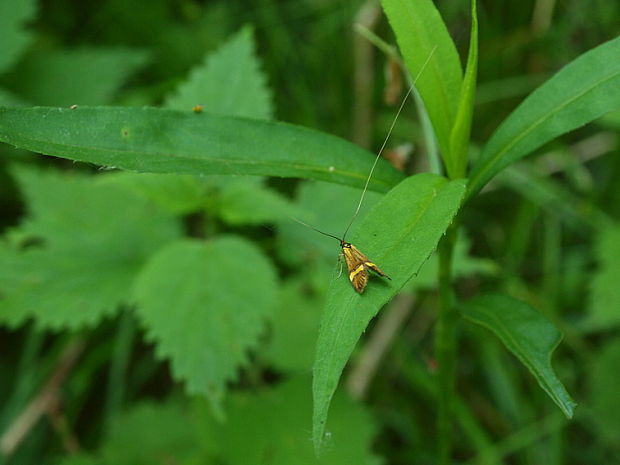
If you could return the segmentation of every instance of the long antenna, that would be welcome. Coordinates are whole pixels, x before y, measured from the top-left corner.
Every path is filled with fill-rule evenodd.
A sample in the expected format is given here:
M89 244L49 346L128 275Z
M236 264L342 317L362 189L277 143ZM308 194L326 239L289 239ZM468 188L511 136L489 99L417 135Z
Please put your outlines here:
M340 243L341 239L340 238L336 236L322 231L316 228L311 225L304 222L292 216L288 215L290 219L291 219L296 222L309 228L317 232L326 236L331 237L339 241Z
M367 179L358 204L355 212L343 234L342 240L344 241L349 230L358 215L371 179L372 175L393 130L397 120L404 107L407 100L413 90L416 83L429 62L435 51L438 45L435 45L409 88L409 89L402 101L400 106L392 122L386 137L375 159Z

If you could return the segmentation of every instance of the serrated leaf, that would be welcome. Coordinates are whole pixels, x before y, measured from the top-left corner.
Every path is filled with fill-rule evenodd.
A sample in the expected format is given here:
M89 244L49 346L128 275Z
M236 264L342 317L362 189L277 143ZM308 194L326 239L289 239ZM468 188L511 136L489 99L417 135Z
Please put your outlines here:
M0 38L0 51L0 73L6 71L14 64L30 41L31 35L24 26L29 21L33 19L36 13L37 3L35 0L3 0L0 4Z
M233 237L221 237L211 241L184 240L173 243L158 252L141 273L135 287L135 300L138 306L137 310L150 338L156 341L158 356L170 359L172 372L176 378L185 382L188 393L206 395L217 412L228 381L235 379L239 367L247 364L247 351L256 345L264 327L265 320L271 316L276 293L276 279L273 266L254 245L244 239Z
M308 373L312 365L320 317L320 309L324 301L324 295L316 294L308 284L309 278L302 276L286 283L280 291L275 310L270 332L271 336L266 355L276 368L285 372L302 373ZM312 270L303 270L309 272Z
M108 174L105 178L105 182L120 186L151 201L166 211L178 214L184 214L196 211L204 206L207 187L206 183L197 177L189 175L171 175L152 173L139 173L117 172Z
M228 417L226 424L218 424L206 418L207 428L206 432L219 447L221 463L234 464L256 464L267 461L270 465L317 465L321 464L340 465L377 465L381 461L371 453L371 444L375 429L370 417L359 405L342 395L334 397L334 413L330 419L329 430L335 439L321 457L316 457L308 437L311 397L308 379L298 378L281 384L274 389L264 390L256 394L237 394L232 396L227 406Z
M150 108L80 107L76 109L58 108L0 109L0 140L19 147L45 154L129 170L147 172L206 175L213 174L262 175L288 177L302 177L359 187L363 187L374 160L369 152L334 136L289 124L217 115ZM384 192L404 178L403 174L381 159L368 186L370 190Z
M287 198L263 185L239 182L223 187L217 197L217 214L225 223L235 226L247 224L256 225L271 223L285 219L289 220L289 216L297 214L296 209Z
M29 214L19 228L11 232L10 238L15 245L5 244L0 250L0 289L3 297L0 301L0 320L13 325L19 325L32 316L39 327L58 329L63 328L77 328L98 323L103 317L115 311L120 304L128 300L132 280L150 254L164 243L180 235L178 224L174 218L159 211L145 201L120 190L97 183L92 176L71 175L20 168L13 170L24 193ZM20 242L33 240L35 244L22 251Z
M391 26L395 33L398 44L410 75L415 78L428 60L426 67L416 82L416 86L424 102L435 131L439 145L444 156L450 153L450 134L456 117L462 78L462 70L457 50L437 9L431 0L382 0L382 4Z
M570 63L528 96L504 121L491 137L484 148L471 173L468 191L470 195L477 193L486 182L508 165L532 152L547 142L558 136L581 126L613 110L620 108L620 37L600 45L582 55Z
M465 191L465 180L448 182L445 178L428 173L414 176L405 180L381 199L360 223L349 240L391 277L392 281L374 276L363 294L355 293L345 274L331 283L319 332L314 370L313 391L314 399L313 438L316 450L321 451L324 445L324 429L331 398L336 389L342 371L357 341L370 321L387 301L394 296L419 269L436 247L438 242L456 215Z
M476 5L476 0L472 0L471 6L472 22L470 36L470 41L468 59L465 74L461 85L460 94L455 120L450 135L450 151L444 157L447 173L451 179L456 179L465 177L468 158L468 154L473 111L475 103L475 96L478 61L478 27Z
M171 109L188 110L198 104L204 105L204 111L222 114L256 118L270 119L273 114L272 100L271 94L266 84L266 78L260 70L259 62L255 54L255 46L251 29L246 27L230 38L220 49L206 56L203 64L192 71L188 80L179 86L176 92L166 100L166 106Z
M73 104L86 105L96 105L110 103L114 95L130 76L148 63L150 57L146 51L126 48L100 48L87 47L73 50L46 50L30 54L20 64L11 76L11 88L23 98L37 105L68 106Z
M461 311L465 318L490 330L495 333L506 347L522 362L535 378L540 386L551 398L568 418L572 418L576 404L566 391L560 380L556 376L551 365L551 355L562 339L561 333L539 312L526 303L502 294L488 294L471 300L462 305Z
M598 265L598 269L592 277L589 310L586 327L607 328L620 324L620 288L617 283L620 275L620 226L615 225L600 230L595 240L595 252Z

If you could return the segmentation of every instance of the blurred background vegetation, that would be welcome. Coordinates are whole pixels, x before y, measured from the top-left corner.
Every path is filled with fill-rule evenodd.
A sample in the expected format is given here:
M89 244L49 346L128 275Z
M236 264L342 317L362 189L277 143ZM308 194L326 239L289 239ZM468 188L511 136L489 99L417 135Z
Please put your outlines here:
M335 244L286 220L286 213L297 213L328 231L340 231L358 199L359 190L300 180L211 178L194 181L125 176L0 146L0 220L7 242L20 241L23 247L37 247L57 237L75 239L52 220L58 209L83 196L90 201L75 208L75 222L88 215L120 231L133 210L135 248L146 249L180 234L202 237L231 233L250 239L270 261L272 305L261 317L261 331L247 347L251 355L229 381L220 420L202 397L189 395L133 315L130 305L110 305L96 317L62 321L53 315L66 303L51 290L42 297L6 298L1 303L0 454L4 463L27 464L255 464L352 463L433 464L434 438L432 331L436 308L434 258L369 328L352 362L330 417L334 446L324 458L314 458L310 441L310 380L314 341L324 295L335 268ZM609 226L620 214L619 114L611 114L554 142L495 180L462 218L468 234L459 245L456 267L460 295L501 287L537 305L566 336L553 361L558 374L579 404L575 421L568 422L525 371L489 334L468 326L462 333L455 431L459 464L620 464L620 405L617 392L620 363L620 292L620 228ZM402 97L391 61L353 27L359 23L390 44L394 38L377 2L310 0L106 0L94 3L69 0L0 0L0 105L76 105L183 106L182 90L204 66L217 67L209 91L216 102L235 73L236 55L226 55L234 41L246 40L258 74L259 112L250 116L282 120L336 134L376 152L386 134ZM479 3L480 41L479 85L472 139L484 142L506 115L531 91L570 60L620 33L620 3L605 1L504 0ZM389 146L395 159L412 154L403 164L408 173L428 170L419 118L411 101L398 121ZM469 40L469 1L436 1L460 52L464 58ZM24 282L18 267L39 267L3 252L0 285L3 298ZM16 309L18 304L49 310L50 315ZM156 205L157 213L145 214L142 202ZM379 197L369 194L367 207ZM109 193L110 184L124 193ZM236 113L244 105L233 100ZM96 274L89 286L99 286Z

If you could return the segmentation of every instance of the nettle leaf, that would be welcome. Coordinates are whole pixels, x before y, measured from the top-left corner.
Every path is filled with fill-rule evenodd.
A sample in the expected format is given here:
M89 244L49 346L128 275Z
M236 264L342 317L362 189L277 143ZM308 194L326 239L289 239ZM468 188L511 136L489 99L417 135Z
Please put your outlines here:
M599 267L592 279L589 308L589 315L586 321L586 326L598 328L607 328L620 323L620 288L617 283L620 275L620 225L601 229L596 239L595 252Z
M135 288L135 300L138 306L137 310L149 335L157 344L157 352L160 357L170 359L172 372L176 378L185 382L188 393L205 395L218 411L227 382L236 379L237 369L247 363L247 351L255 347L263 330L265 321L271 316L277 290L275 273L272 265L252 243L238 237L221 237L211 241L185 240L172 243L156 253L140 275Z
M172 213L183 214L194 212L204 207L207 188L207 183L195 176L189 175L172 175L153 173L114 172L106 175L104 179L106 183L115 184L149 200L161 208Z
M276 368L285 372L308 373L312 366L320 318L320 309L324 301L324 295L313 291L312 287L307 282L312 278L304 274L285 283L282 287L279 294L270 331L271 339L265 354ZM303 270L309 273L313 270Z
M203 64L192 71L187 81L179 86L175 94L171 95L166 101L166 107L179 110L188 110L197 104L204 105L204 111L216 113L246 117L269 119L273 116L272 96L266 82L266 78L260 70L260 64L255 54L255 45L251 28L245 27L232 37L217 51L206 56Z
M319 332L314 370L313 388L314 400L313 437L315 448L319 451L323 450L325 439L325 423L331 398L336 389L342 371L356 343L370 321L384 304L396 294L419 269L435 249L439 241L452 221L458 210L465 191L466 180L448 182L445 178L428 173L414 176L405 180L381 199L361 222L349 240L391 277L392 281L373 276L363 295L355 293L345 274L331 283Z
M566 391L560 380L556 376L551 365L551 355L562 339L561 333L538 311L526 303L502 294L490 294L475 298L467 302L461 307L461 311L465 318L490 330L495 333L506 347L525 365L535 378L541 387L551 398L568 418L572 418L576 404Z
M73 104L94 105L109 103L124 83L135 73L149 62L149 54L143 50L124 48L103 48L85 47L73 50L45 50L29 54L20 64L11 76L10 83L11 89L25 99L38 105L51 105L68 106Z
M455 121L450 134L450 151L444 157L447 172L451 179L456 179L465 177L468 158L468 154L470 142L470 135L475 98L478 61L478 27L476 5L476 0L472 0L471 10L472 20L468 58L465 74L461 85L460 96Z
M571 62L526 98L508 117L493 134L484 148L472 171L468 190L471 195L479 191L487 181L508 165L532 152L547 142L558 136L581 126L613 110L620 108L620 36L594 48Z
M9 239L0 249L0 320L12 325L22 324L27 318L33 318L39 327L56 329L67 328L73 329L96 324L106 315L112 314L120 304L129 300L131 283L150 254L165 243L180 236L180 229L176 219L156 209L153 205L122 190L99 183L91 176L37 170L20 167L13 170L25 198L29 214L19 228L11 232ZM22 243L34 243L23 250Z
M288 177L302 177L362 187L373 164L374 155L342 139L320 132L288 124L203 113L185 112L152 108L80 107L75 109L65 108L0 108L0 140L21 148L49 155L135 171L148 172L204 175L213 174L262 175ZM380 160L368 188L383 193L403 179L404 175L385 161Z
M321 457L316 456L308 437L311 397L307 378L295 378L272 389L262 391L257 394L239 393L232 395L227 404L227 421L223 423L216 422L208 416L204 419L206 433L219 446L218 463L235 464L252 464L265 463L265 456L269 465L317 465L321 464L340 465L360 464L375 465L382 462L371 451L372 440L376 429L369 414L358 404L343 395L337 395L334 400L333 413L330 418L329 429L332 436L336 438L329 446Z
M0 38L0 49L2 52L0 55L0 73L8 70L16 61L31 40L31 35L24 26L29 21L35 18L38 3L34 0L3 0L0 4Z
M236 182L223 187L217 196L216 214L227 224L235 226L247 224L258 225L285 220L291 221L289 216L298 214L298 210L294 206L287 198L263 185L244 182Z
M456 117L462 79L462 69L457 50L437 9L432 0L382 0L382 4L396 38L410 75L415 78L428 60L426 67L416 82L416 87L424 102L435 131L439 145L444 156L450 153L450 135Z

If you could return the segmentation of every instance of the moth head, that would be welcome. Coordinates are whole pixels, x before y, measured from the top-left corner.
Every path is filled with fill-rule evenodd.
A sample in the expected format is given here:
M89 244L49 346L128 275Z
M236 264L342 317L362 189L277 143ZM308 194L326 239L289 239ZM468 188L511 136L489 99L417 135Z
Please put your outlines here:
M340 243L341 247L344 248L351 248L351 243L346 242L343 240L341 240Z

